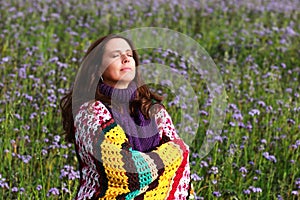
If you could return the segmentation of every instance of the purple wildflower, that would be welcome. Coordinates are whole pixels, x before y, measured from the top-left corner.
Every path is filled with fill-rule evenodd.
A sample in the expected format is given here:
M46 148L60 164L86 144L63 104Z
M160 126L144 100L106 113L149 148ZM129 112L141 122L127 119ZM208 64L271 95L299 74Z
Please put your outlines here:
M33 101L33 97L27 94L25 94L25 99L30 100L28 101Z
M246 174L248 173L247 169L245 167L241 167L239 170L241 173Z
M29 118L31 119L33 119L38 115L36 114L38 113L34 112L32 113L31 114Z
M229 124L231 127L235 127L235 122L231 122L230 120Z
M221 196L221 193L218 191L214 191L213 194L214 196L219 197Z
M273 111L273 107L270 105L266 107L266 112L269 113L272 111Z
M37 185L36 190L40 191L42 189L42 185Z
M283 200L282 196L280 195L278 195L277 198L279 200Z
M45 149L42 149L41 153L43 154L41 155L45 155L49 152Z
M61 137L59 135L55 135L54 137L54 141L59 142Z
M295 160L290 160L290 163L293 164L295 163Z
M59 195L60 192L59 191L57 188L53 188L49 189L49 190L47 194L47 198L48 197L52 195L56 196Z
M194 173L192 174L191 175L191 179L194 181L202 181L203 179L203 177L199 177L198 174Z
M292 119L288 118L290 119L287 119L287 123L290 125L295 125L296 122Z
M251 131L253 127L252 128L252 124L248 121L246 128L250 131Z
M261 188L257 188L253 186L249 186L249 190L250 190L255 193L261 193L262 191L262 189Z
M208 167L208 163L205 161L201 161L200 163L200 167L203 168L204 167Z
M8 183L7 183L5 178L3 178L0 180L0 186L1 188L6 188L6 189L9 189L9 186ZM0 176L0 178L2 177ZM1 175L1 174L0 174Z
M270 155L269 152L264 152L263 155L266 159L271 161L275 163L277 162L277 160L275 156L274 155Z
M13 192L18 192L18 188L16 187L14 187L10 190Z
M286 64L285 63L281 63L281 66L284 70L286 68Z
M246 189L242 191L244 192L242 193L246 194L250 194L252 192L248 189Z
M257 109L252 109L249 113L249 115L253 116L258 115L260 115L260 111Z
M242 121L243 119L243 117L241 113L234 113L232 117L236 120L238 121Z
M261 139L261 141L259 141L263 144L266 144L267 142L267 140L265 139Z
M10 57L3 57L2 59L2 63L3 61L4 63L9 61L10 59Z
M80 174L79 176L79 171L74 171L74 170L73 166L67 165L66 164L62 170L61 168L61 173L60 178L67 177L68 177L69 180L73 180L79 178Z
M295 182L296 187L299 189L300 189L300 178L297 178Z
M20 68L19 70L19 74L18 72L20 78L25 79L26 79L27 75L26 74L26 68Z
M199 113L201 115L203 115L208 116L208 112L204 110L200 110Z
M22 186L19 190L21 194L22 193L26 191L25 190Z
M277 161L276 157L274 155L270 155L269 157L271 162L272 161L274 163L278 162Z
M41 114L41 116L45 116L47 113L43 111L39 114Z
M22 155L21 157L22 161L26 164L31 160L32 156L28 155Z
M242 122L238 122L239 129L240 128L245 128L246 127L244 123Z
M253 166L254 164L254 162L253 161L249 161L249 164Z
M211 173L214 174L218 174L218 167L214 166L212 166L208 173L211 174Z
M265 107L266 105L267 104L263 101L258 101L258 105L262 106L260 107Z
M199 158L201 156L197 153L192 153L192 157L195 158Z
M263 155L265 158L269 160L269 152L264 152Z
M67 193L71 192L67 189L69 188L63 187L62 186L62 191Z
M246 141L250 138L247 136L242 136L242 138L245 142Z

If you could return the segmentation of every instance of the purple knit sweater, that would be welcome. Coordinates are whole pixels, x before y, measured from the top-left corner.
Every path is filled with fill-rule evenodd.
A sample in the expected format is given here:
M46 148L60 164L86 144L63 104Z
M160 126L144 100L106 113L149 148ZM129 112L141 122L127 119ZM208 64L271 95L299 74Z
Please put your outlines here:
M129 104L131 100L135 97L137 86L133 81L126 89L120 89L114 88L106 84L102 83L99 88L101 93L106 96L111 97L111 101L115 104L117 104L119 108L111 107L107 105L106 106L110 111L112 115L115 120L124 130L129 141L134 149L144 152L150 151L159 145L159 140L160 140L156 123L154 119L145 119L144 115L139 110L138 117L134 117L130 116L129 109Z

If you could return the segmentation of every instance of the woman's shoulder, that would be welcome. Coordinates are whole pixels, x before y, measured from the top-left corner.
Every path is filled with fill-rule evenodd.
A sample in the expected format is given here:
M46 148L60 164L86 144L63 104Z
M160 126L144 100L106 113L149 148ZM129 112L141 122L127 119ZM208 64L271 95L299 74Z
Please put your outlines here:
M164 105L162 104L156 104L152 105L152 106L150 110L152 114L153 113L155 117L156 118L160 117L164 117L168 115L168 113Z
M99 118L99 116L103 119L108 119L112 117L109 110L108 109L105 104L98 100L94 101L89 101L82 104L79 109L75 118L77 118L77 116L80 116L85 115L90 117L94 116L98 116L96 117Z

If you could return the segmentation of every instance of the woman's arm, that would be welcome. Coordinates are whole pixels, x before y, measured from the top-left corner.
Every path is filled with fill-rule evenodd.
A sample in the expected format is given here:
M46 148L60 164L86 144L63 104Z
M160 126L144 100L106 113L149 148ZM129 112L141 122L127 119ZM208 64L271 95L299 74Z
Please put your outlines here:
M177 133L171 118L169 114L166 109L162 106L158 109L159 111L155 114L155 118L159 132L161 138L163 143L170 140L179 139L181 140ZM176 173L177 174L178 174L180 179L175 193L174 197L178 198L185 197L189 196L189 199L192 199L194 195L194 192L192 188L193 187L191 183L190 174L189 157L187 154L186 162L186 164L181 165L178 169ZM189 153L189 149L188 145L185 144L187 151L185 152Z
M177 135L176 130L173 123L171 118L169 114L163 106L161 106L161 107L157 113L155 115L155 119L158 129L160 136L160 138L164 138L166 136L171 140L176 139L174 138L179 138L178 133Z
M174 195L176 191L173 186L176 186L181 182L175 174L180 169L182 175L187 164L188 154L188 149L182 140L173 135L172 140L158 147L153 151L146 153L134 150L133 151L122 128L116 124L108 110L101 102L96 102L85 108L83 106L76 119L77 131L81 135L76 137L78 143L84 143L85 153L101 161L97 164L103 166L104 172L107 179L107 189L105 193L105 197L110 198L114 198L121 195L131 197L142 195L147 199L165 197L169 194ZM163 117L162 120L168 123Z

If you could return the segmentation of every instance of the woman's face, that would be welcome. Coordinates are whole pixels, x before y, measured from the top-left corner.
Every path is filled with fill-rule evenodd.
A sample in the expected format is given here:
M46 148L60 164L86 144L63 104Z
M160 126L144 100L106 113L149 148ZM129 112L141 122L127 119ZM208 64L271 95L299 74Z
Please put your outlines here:
M113 87L121 89L127 88L130 82L134 79L136 71L135 62L133 57L133 53L131 48L127 41L121 38L113 38L106 43L105 50L103 55L102 66L105 70L102 75L103 82Z

